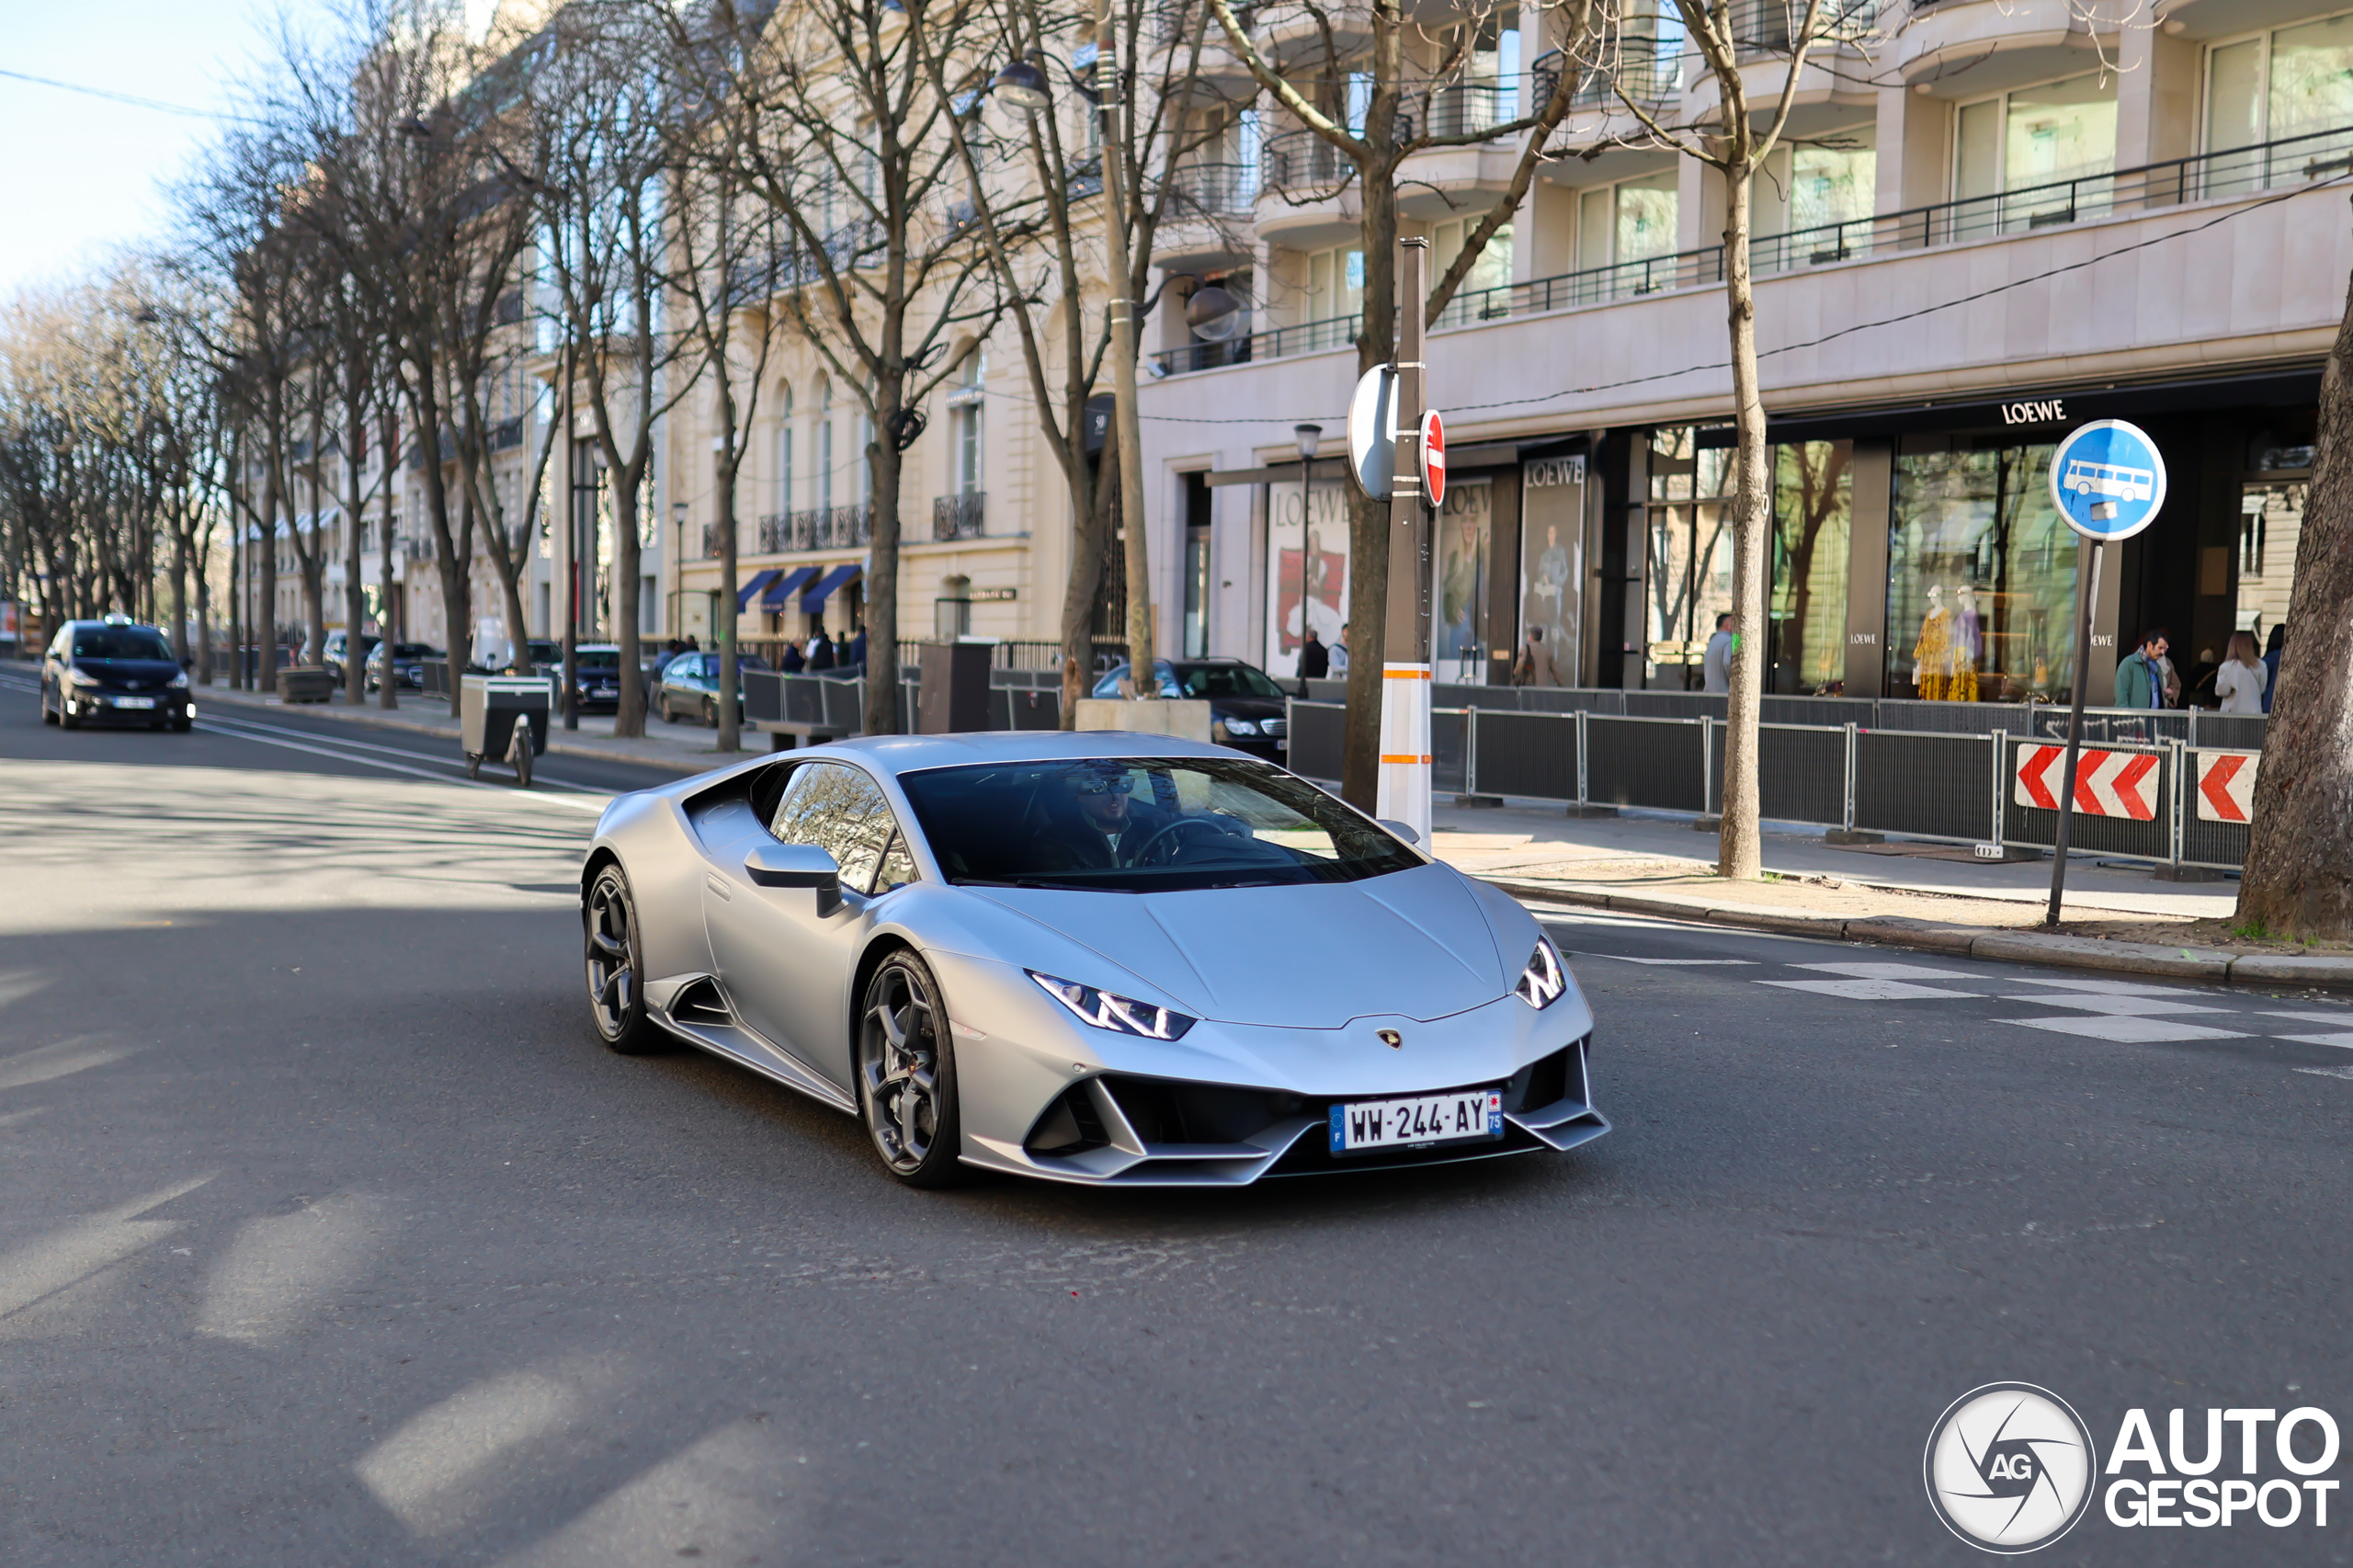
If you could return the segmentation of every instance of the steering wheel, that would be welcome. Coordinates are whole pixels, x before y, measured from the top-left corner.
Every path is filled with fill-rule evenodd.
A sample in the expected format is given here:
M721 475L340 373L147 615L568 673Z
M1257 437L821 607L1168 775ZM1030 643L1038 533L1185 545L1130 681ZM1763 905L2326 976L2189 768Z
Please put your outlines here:
M1138 846L1131 858L1131 864L1145 864L1146 858L1162 839L1187 828L1202 829L1222 837L1230 835L1230 830L1207 818L1180 816L1165 824L1151 835ZM1178 846L1172 844L1168 852L1172 859Z

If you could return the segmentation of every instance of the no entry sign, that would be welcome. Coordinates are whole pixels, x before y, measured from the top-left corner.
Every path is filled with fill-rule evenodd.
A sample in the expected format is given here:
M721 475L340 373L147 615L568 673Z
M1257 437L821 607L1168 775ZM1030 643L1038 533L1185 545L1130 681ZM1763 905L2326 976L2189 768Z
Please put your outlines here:
M1442 504L1446 486L1446 466L1444 427L1440 415L1434 408L1424 413L1420 434L1420 463L1427 502L1434 508Z

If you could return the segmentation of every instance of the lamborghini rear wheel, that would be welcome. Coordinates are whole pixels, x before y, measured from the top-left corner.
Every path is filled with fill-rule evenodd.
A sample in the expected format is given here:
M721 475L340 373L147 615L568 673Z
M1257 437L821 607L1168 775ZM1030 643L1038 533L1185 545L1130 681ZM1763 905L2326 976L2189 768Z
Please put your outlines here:
M866 985L858 1023L858 1083L860 1111L878 1153L892 1175L914 1187L935 1187L959 1184L968 1176L958 1158L961 1147L956 1073L948 1014L929 967L912 951L901 950L885 959Z

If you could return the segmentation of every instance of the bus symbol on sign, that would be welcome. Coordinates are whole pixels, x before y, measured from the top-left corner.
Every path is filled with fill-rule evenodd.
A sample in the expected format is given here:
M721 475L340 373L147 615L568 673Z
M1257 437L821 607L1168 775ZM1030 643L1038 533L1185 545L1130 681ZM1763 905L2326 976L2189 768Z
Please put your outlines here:
M2163 456L2153 440L2138 427L2119 420L2099 420L2070 432L2053 455L2049 474L2052 504L2078 534L2096 541L2120 540L2137 534L2154 521L2165 498L2166 474Z

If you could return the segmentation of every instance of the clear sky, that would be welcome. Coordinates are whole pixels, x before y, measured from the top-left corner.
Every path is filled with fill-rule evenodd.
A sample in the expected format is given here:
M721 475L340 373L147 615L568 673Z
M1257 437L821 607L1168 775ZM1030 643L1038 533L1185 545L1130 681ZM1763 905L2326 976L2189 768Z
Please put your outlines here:
M168 220L165 189L213 128L210 122L0 76L0 292L2 301L28 284L70 279L97 266L109 246L158 234ZM233 85L264 51L281 11L315 17L315 0L0 0L0 68L200 109L221 110L231 100Z

